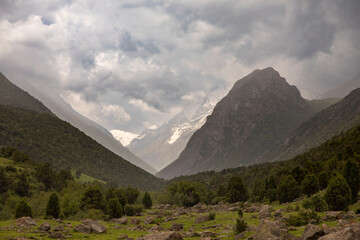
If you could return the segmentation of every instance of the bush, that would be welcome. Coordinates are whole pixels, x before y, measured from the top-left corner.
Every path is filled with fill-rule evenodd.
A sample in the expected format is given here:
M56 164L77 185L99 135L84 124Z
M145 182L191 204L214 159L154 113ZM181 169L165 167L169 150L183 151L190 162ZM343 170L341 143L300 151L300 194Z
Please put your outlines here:
M89 209L88 211L87 209L85 216L84 214L84 218L95 219L99 220L104 219L105 216L102 210L98 209Z
M119 202L117 198L113 198L109 200L108 207L108 211L110 218L119 218L123 216L123 210L122 206Z
M216 213L214 212L210 212L209 215L209 219L211 220L215 220Z
M324 198L329 208L329 210L336 211L347 211L348 209L348 205L350 204L351 200L351 191L345 179L340 175L338 175L331 179L326 191Z
M302 190L302 193L308 196L310 196L318 192L319 190L319 186L317 178L315 174L309 174L307 175L306 175L302 182L301 186Z
M80 202L80 209L84 210L93 209L98 209L105 210L105 203L103 197L103 195L99 187L97 186L89 186L91 187L87 188Z
M16 182L14 187L15 189L16 194L17 194L22 197L30 195L29 194L29 192L30 186L28 182L25 174L23 173L21 173L21 174Z
M46 210L46 217L52 217L56 219L58 219L60 215L60 206L58 197L56 193L54 193L50 196Z
M130 204L134 204L137 199L139 194L139 190L135 187L128 186L125 191L126 198L128 203Z
M150 196L146 191L142 199L142 202L143 204L146 209L150 209L152 205L152 200Z
M319 195L316 195L308 199L304 200L304 201L302 204L305 209L310 209L317 212L323 212L328 210L328 207L324 199L324 198Z
M30 206L25 200L22 200L17 204L15 212L15 217L18 218L26 216L31 217L33 216L31 207Z
M247 223L245 221L238 219L236 221L235 230L235 234L237 234L241 233L245 231L247 227Z
M238 211L238 215L241 219L243 216L243 212L240 208Z
M309 210L311 211L301 211L296 215L290 215L290 216L287 220L287 225L290 226L303 226L308 224L311 219L315 220L317 224L318 223L320 222L320 217L315 211Z
M17 170L13 165L7 165L5 168L6 172L15 172L16 174Z
M78 203L74 202L70 197L68 197L64 199L62 205L62 213L63 213L65 218L67 218L71 216L73 216L77 214L79 210Z
M327 175L326 171L323 171L319 173L318 177L319 189L321 190L326 188L328 183L328 173Z
M141 205L125 205L124 210L125 210L125 214L128 216L133 216L138 213L142 212L142 208Z

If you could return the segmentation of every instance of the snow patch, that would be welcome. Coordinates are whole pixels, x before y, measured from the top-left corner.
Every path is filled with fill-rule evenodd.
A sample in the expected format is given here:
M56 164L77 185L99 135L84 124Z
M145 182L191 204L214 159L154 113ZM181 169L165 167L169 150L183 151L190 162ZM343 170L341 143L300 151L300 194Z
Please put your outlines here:
M123 146L128 146L132 141L134 139L139 136L138 135L138 134L133 133L129 132L127 132L120 130L115 129L110 131L114 138L122 143Z

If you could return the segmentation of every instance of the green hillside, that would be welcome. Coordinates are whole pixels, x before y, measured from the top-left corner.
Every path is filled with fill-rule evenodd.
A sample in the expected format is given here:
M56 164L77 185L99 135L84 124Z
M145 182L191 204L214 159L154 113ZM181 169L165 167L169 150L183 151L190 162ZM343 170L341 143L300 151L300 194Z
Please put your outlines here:
M85 174L119 186L125 186L129 185L138 187L145 190L152 189L159 189L163 185L163 181L135 166L108 150L86 135L66 122L61 120L54 116L46 113L40 113L30 110L7 106L0 105L0 146L10 146L18 149L28 154L32 158L41 163L48 163L56 169L65 168L69 168L77 170Z

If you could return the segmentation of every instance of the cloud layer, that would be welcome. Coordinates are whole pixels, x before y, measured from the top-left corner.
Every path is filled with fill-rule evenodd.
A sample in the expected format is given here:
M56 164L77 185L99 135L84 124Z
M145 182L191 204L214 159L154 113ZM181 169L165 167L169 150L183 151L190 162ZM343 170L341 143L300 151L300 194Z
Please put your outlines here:
M49 88L54 89L79 112L110 129L120 129L138 133L146 127L161 124L175 114L192 101L199 101L208 96L218 97L226 93L235 81L257 68L274 67L291 83L297 85L305 97L311 98L358 75L360 63L360 17L360 0L279 1L213 1L209 0L191 1L187 0L177 1L154 0L102 1L91 0L83 1L69 0L41 1L1 0L0 8L0 70L11 79L22 81L26 80L43 89Z

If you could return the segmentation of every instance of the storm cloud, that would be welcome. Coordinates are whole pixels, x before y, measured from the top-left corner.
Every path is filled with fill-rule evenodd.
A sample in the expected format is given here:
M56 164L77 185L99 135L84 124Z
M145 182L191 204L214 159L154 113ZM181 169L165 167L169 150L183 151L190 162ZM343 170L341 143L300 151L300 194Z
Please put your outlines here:
M55 90L76 110L110 130L117 129L139 133L145 128L154 125L160 125L193 101L201 102L205 98L213 97L217 99L225 94L237 80L257 68L272 66L292 84L297 85L305 98L314 98L327 90L350 80L360 72L360 17L360 0L287 1L283 0L265 1L207 0L191 1L187 0L177 1L153 0L103 1L89 0L85 1L69 0L41 1L1 0L0 5L0 69L8 78L18 82L27 81L38 88Z

